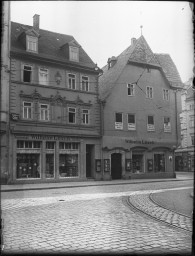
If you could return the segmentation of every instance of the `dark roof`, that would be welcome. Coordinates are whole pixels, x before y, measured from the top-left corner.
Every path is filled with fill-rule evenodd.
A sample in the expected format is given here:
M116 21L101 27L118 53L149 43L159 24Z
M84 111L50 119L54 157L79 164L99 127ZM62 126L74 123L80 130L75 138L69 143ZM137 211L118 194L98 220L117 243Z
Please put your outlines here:
M108 69L108 64L102 68L104 74L100 78L99 90L101 99L105 99L111 92L113 88L117 83L118 78L119 80L120 75L125 67L129 63L140 64L144 64L149 66L153 66L160 69L164 74L171 86L183 86L178 72L176 67L171 58L168 54L154 54L147 43L144 37L142 36L137 39L135 43L131 45L125 50L116 58L117 60L114 66Z
M68 63L76 63L74 62L69 61L68 56L65 55L62 48L61 47L66 44L72 43L72 42L76 41L73 36L69 35L62 34L45 30L41 29L39 29L38 47L38 56L55 60L57 60ZM25 47L18 38L22 33L28 33L28 31L32 31L33 26L24 25L19 23L13 22L11 22L11 51L25 53L26 51ZM83 49L81 46L79 49L79 63L76 64L78 64L85 67L94 68L95 66L94 62L91 59ZM37 54L35 53L27 53L32 55L37 56Z
M172 59L169 54L155 54L156 58L157 58L165 76L171 85L171 86L176 87L183 87L183 84L181 80L180 76L176 67Z

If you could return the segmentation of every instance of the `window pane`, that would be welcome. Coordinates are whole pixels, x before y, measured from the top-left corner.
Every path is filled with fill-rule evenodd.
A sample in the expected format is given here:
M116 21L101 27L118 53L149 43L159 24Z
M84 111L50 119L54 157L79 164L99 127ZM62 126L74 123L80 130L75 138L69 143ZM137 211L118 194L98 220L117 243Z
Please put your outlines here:
M32 68L29 66L24 66L23 73L23 81L26 82L31 82L31 74Z
M154 124L154 120L153 116L148 116L148 124Z
M116 113L115 118L116 118L116 122L122 122L122 113Z
M135 123L135 115L130 115L129 113L128 118L128 123Z

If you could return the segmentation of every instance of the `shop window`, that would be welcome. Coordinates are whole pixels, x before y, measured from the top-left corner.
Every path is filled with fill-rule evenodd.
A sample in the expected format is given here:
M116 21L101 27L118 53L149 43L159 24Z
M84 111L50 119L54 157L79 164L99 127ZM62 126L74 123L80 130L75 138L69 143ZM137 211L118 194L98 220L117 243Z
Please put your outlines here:
M60 154L59 157L59 176L62 177L78 177L78 154Z
M128 130L136 130L136 128L135 115L133 114L129 114L127 115L128 121Z
M74 47L70 46L69 49L70 56L69 54L70 58L70 60L75 61L77 61L78 63L79 59L79 48L78 47Z
M134 96L135 95L135 91L134 84L127 84L127 88L128 96Z
M76 143L72 142L74 143L60 142L59 145L59 149L72 150L73 150L77 149L77 151L79 147L79 143Z
M45 174L46 178L54 178L54 154L47 153L46 156L46 170Z
M154 116L148 116L147 121L147 131L155 131L154 118Z
M119 130L123 129L123 114L121 113L115 113L115 129L119 129Z
M144 162L143 158L143 154L133 154L132 157L132 161L133 173L140 174L138 173L143 173L144 171L144 167L143 160Z
M40 154L19 154L21 153L17 154L17 179L21 179L36 178L40 178Z
M151 87L147 86L146 89L146 98L152 99L153 97L153 87Z
M32 103L30 102L23 102L23 118L26 119L32 119Z
M89 77L86 76L82 76L81 79L82 91L87 91L88 93L89 89Z
M40 68L39 71L39 84L48 85L48 69Z
M89 110L85 109L83 109L82 112L82 123L85 124L89 124Z
M32 66L28 65L24 65L23 68L23 82L27 82L30 83L32 78L31 75L32 77Z
M69 123L74 123L72 124L76 123L76 108L68 108L68 116L69 120L68 118Z
M49 121L49 105L45 104L40 104L40 120L45 121Z
M164 100L168 101L169 99L169 90L167 89L163 89L163 100Z
M73 74L68 74L68 88L74 90L76 89L76 76Z
M170 118L168 117L164 117L164 132L171 132L171 127Z
M54 149L54 142L46 142L46 149Z
M158 153L160 154L154 154L154 171L157 172L165 172L165 155L162 153Z

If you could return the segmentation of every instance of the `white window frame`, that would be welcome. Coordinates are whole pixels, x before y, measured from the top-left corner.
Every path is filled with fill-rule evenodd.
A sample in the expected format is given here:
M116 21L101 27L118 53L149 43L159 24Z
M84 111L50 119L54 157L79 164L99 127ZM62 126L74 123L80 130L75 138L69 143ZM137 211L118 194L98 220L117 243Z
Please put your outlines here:
M195 116L191 115L189 117L189 127L192 128L194 127L194 117Z
M41 103L39 104L40 112L40 120L43 121L49 121L49 105L47 104ZM44 106L48 107L46 108L41 108Z
M71 61L75 61L78 62L79 60L79 48L78 47L70 46L69 47L69 56Z
M153 87L149 86L147 86L146 89L146 98L151 99L153 98Z
M127 116L127 117L128 130L136 130L136 120L136 116L137 115L133 114L128 113ZM130 115L134 116L134 120L135 122L133 123L129 123L129 115Z
M170 117L166 117L163 118L164 122L164 132L171 132L171 121ZM167 119L168 118L169 120L168 124L165 123L165 119Z
M168 89L163 89L163 100L169 101L170 94Z
M130 83L129 84L128 82L127 87L128 96L135 96L135 85Z
M33 108L33 103L31 102L23 101L23 119L33 119L33 110L32 112ZM25 106L25 104L30 104L30 106Z
M29 36L27 34L26 43L26 47L27 51L32 52L36 52L37 54L38 50L38 39L37 37Z
M41 68L40 66L39 71L39 84L46 85L48 85L48 80L49 74L48 69L44 68ZM41 75L44 75L42 76L46 78L44 82L44 79L41 79Z
M76 124L76 108L74 107L68 107L68 123L71 124ZM70 116L69 115L70 113L74 114L74 119L73 117L74 121L75 122L70 122ZM74 108L74 111L70 111L71 108L73 110Z
M89 92L89 77L87 76L82 75L81 78L81 90L84 91Z
M89 118L90 114L89 116L89 110L87 109L82 109L82 124L89 124L90 122L89 123Z
M72 90L76 90L76 75L72 73L68 73L68 88ZM74 82L74 89L73 86L73 80ZM74 78L72 77L70 76L74 76Z
M32 81L32 76L33 66L28 64L22 64L22 81L26 83L31 83ZM24 71L29 72L30 72L30 81L24 81ZM24 68L27 67L31 68L31 70L28 70Z
M155 131L155 124L154 115L148 115L147 118L147 131ZM150 124L148 123L148 119L149 117L153 117L153 124Z
M115 112L115 129L118 130L123 130L123 113L119 112ZM121 114L122 118L122 122L117 122L116 119L116 114Z

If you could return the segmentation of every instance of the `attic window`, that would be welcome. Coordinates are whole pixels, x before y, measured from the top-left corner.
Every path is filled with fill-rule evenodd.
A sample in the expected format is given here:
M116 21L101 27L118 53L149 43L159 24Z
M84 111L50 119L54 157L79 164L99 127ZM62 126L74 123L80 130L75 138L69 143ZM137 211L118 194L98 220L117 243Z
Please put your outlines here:
M70 46L69 49L69 54L70 60L75 61L77 61L78 63L79 59L79 49L76 47L74 47Z
M34 52L38 52L38 39L37 37L27 36L26 41L27 39L26 43L26 47L27 51Z

